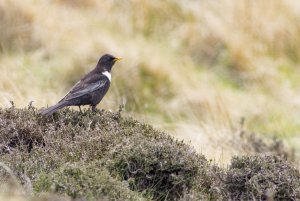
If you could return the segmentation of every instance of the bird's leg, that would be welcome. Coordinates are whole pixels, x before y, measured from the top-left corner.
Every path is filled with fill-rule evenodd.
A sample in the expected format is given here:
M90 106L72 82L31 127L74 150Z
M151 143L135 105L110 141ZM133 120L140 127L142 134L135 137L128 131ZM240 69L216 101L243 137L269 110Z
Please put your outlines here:
M92 105L92 111L95 112L96 112L96 106Z
M81 106L78 106L81 114L82 114Z

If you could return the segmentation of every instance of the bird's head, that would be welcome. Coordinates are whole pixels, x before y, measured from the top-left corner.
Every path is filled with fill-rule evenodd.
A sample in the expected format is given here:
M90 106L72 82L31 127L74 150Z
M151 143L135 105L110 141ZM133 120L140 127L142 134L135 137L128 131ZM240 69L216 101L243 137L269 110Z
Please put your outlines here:
M123 58L118 58L113 56L109 54L106 54L102 56L99 60L97 66L97 68L100 68L102 72L106 71L111 72L111 69L113 65L114 65L116 61L120 60Z

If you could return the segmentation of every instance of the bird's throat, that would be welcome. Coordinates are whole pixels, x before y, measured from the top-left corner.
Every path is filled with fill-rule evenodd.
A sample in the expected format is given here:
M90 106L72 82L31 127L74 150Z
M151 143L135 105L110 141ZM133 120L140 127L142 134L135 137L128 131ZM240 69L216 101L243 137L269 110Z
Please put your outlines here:
M110 82L111 80L111 73L107 71L105 71L101 73L106 76L109 80Z

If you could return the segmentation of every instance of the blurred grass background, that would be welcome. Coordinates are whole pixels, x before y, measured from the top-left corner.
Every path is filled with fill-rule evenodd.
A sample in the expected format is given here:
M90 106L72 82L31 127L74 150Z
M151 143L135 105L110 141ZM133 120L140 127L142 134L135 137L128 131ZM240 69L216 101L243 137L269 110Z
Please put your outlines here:
M185 1L175 0L156 1L136 0L123 1L119 0L40 0L0 0L0 107L9 107L12 99L17 107L24 107L32 100L37 108L56 103L82 75L92 69L102 54L109 53L125 59L115 65L113 72L113 79L110 92L97 108L117 110L120 104L125 103L126 114L139 118L167 131L177 137L191 143L200 152L220 163L226 163L234 154L241 154L243 149L226 142L234 140L235 134L240 128L240 122L244 117L246 129L270 138L276 136L284 140L288 145L300 152L300 81L299 77L300 41L300 2L289 0L236 0L189 0Z

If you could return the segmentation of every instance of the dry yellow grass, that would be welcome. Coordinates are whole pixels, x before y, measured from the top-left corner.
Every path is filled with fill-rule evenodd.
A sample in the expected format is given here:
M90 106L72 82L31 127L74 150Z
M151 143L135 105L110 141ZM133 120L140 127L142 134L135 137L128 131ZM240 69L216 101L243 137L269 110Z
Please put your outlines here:
M116 110L121 102L126 102L127 113L144 119L153 123L158 127L166 129L178 137L192 142L196 149L225 164L231 156L237 152L235 147L228 147L225 142L234 133L241 118L245 116L247 128L263 134L276 135L285 139L291 145L299 150L300 108L299 66L300 52L298 45L300 41L300 2L289 0L268 0L264 1L254 0L193 1L183 2L178 0L156 1L134 0L127 1L65 0L48 1L18 0L2 0L0 4L1 17L0 32L0 70L1 74L0 87L0 107L10 107L10 100L14 101L17 107L23 107L33 100L35 105L39 107L53 104L86 72L92 68L101 54L109 52L125 59L114 68L112 87L108 95L99 107Z

